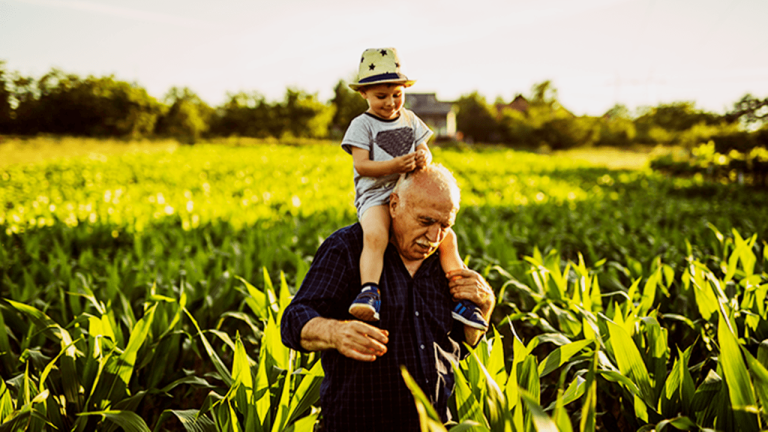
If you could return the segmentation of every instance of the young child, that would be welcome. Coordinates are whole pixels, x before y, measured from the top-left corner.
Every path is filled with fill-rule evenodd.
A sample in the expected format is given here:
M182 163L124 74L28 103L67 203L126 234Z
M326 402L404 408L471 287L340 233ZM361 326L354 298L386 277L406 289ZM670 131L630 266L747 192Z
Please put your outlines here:
M357 82L348 85L367 101L369 108L365 113L353 119L342 141L342 148L352 155L354 164L355 204L364 235L363 249L360 260L361 291L350 307L349 312L359 319L367 321L379 321L380 300L379 281L383 268L383 257L389 241L390 220L388 203L390 195L400 175L430 164L432 156L426 144L433 132L412 112L404 108L404 89L414 84L415 80L410 80L400 72L400 64L395 48L366 49L361 58ZM447 273L465 267L458 252L455 232L450 230L439 248L442 268ZM484 330L489 327L476 305L468 301L461 301L455 305L451 316L467 325Z

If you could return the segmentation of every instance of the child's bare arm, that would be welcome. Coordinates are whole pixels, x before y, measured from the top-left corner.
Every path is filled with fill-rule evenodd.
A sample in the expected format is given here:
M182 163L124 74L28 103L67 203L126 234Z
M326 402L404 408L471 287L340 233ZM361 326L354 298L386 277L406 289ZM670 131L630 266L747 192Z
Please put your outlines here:
M426 143L421 143L416 148L416 164L417 168L423 168L431 163L432 159L432 155Z
M356 147L352 147L352 152L354 167L360 175L371 177L379 177L391 174L408 173L416 168L416 153L412 153L405 155L386 161L376 161L370 160L369 151Z

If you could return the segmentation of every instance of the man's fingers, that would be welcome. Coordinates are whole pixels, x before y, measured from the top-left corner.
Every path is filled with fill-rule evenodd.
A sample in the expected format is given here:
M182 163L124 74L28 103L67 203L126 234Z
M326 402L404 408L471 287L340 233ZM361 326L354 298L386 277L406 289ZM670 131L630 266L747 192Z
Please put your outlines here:
M376 357L385 354L387 350L386 345L388 342L388 332L377 328L360 321L346 321L337 335L337 339L335 344L336 348L341 354L354 359L362 361L374 361Z

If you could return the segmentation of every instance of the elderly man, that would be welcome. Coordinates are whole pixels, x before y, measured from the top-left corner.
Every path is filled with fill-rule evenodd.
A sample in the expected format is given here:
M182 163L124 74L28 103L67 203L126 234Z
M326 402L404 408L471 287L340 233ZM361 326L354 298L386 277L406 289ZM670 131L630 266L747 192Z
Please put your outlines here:
M484 332L452 320L451 309L454 300L468 299L478 305L485 319L489 321L495 302L493 291L479 274L467 269L456 271L447 278L440 265L439 257L433 254L454 222L459 206L459 189L451 173L443 167L434 164L412 173L396 187L391 196L389 207L391 218L390 243L386 251L382 276L381 320L377 323L357 322L347 311L347 307L357 294L360 281L359 264L363 235L359 223L337 230L321 245L299 291L282 317L282 338L286 345L299 351L320 351L325 377L321 386L321 405L325 431L419 431L419 421L413 398L402 380L400 368L403 364L430 400L444 421L449 421L448 402L454 383L452 366L467 354L463 341L474 347Z

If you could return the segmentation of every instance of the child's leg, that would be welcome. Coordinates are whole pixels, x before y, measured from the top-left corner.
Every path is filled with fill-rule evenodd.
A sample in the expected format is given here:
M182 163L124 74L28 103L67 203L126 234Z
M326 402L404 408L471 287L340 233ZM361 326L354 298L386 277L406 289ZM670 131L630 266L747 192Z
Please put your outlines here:
M389 231L390 221L388 205L379 205L366 210L360 220L363 231L363 248L360 259L361 292L349 308L349 312L357 318L366 321L375 321L379 319L379 310L380 298L378 285L383 267L383 257L389 241Z
M369 208L362 216L361 221L364 236L363 243L363 248L360 259L361 284L372 283L378 284L383 268L383 257L389 241L390 218L388 205L380 205Z
M452 271L462 269L465 267L458 251L457 237L453 230L449 229L444 240L439 247L441 264L446 275ZM452 314L453 318L465 324L477 329L486 330L488 326L479 309L475 304L468 300L460 300L454 307Z
M458 251L457 237L452 229L448 229L445 239L441 243L439 247L440 256L440 260L443 270L447 274L454 270L462 269L465 267Z

